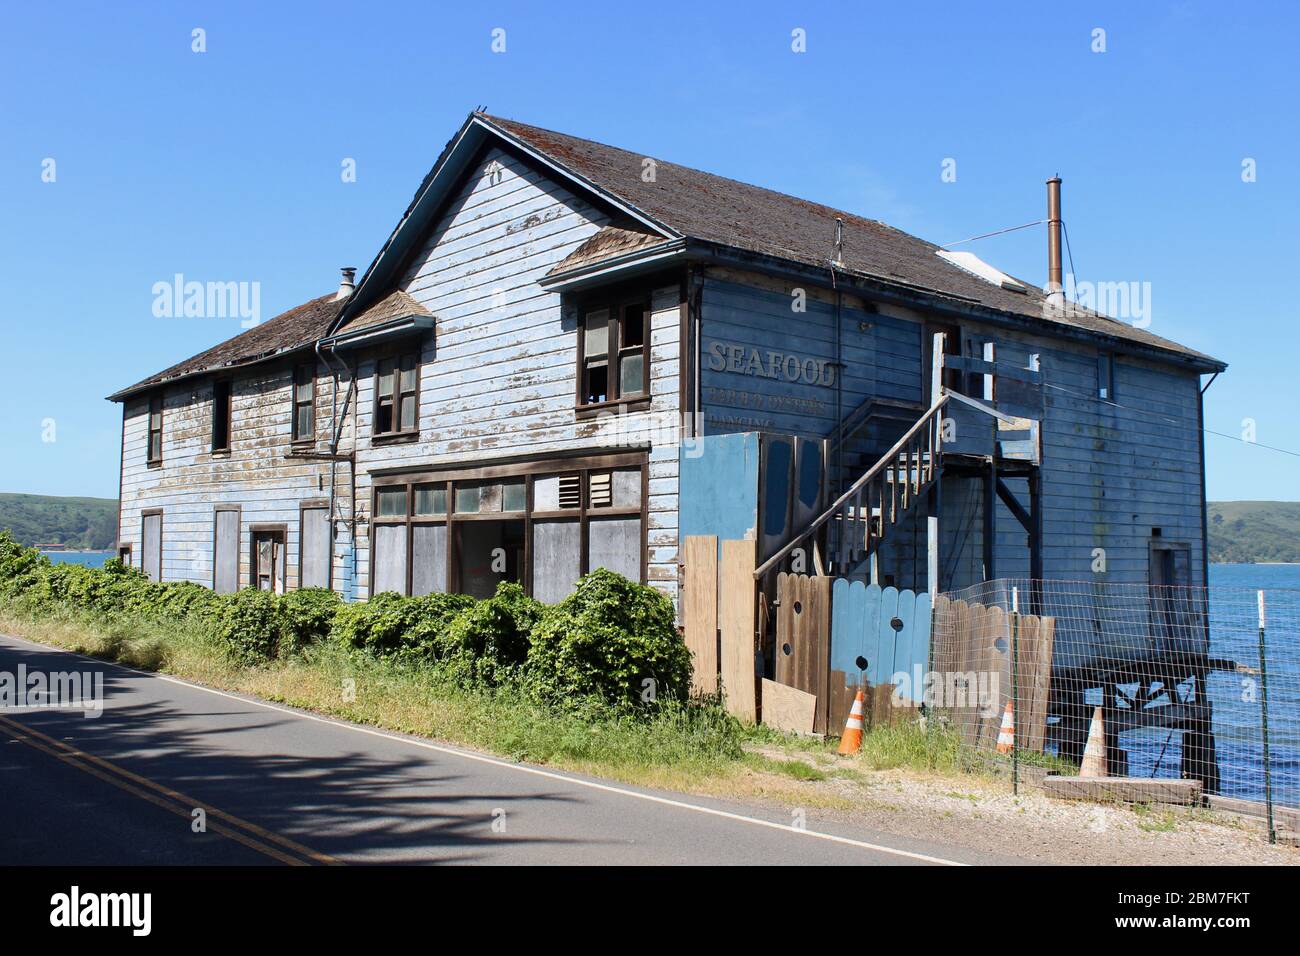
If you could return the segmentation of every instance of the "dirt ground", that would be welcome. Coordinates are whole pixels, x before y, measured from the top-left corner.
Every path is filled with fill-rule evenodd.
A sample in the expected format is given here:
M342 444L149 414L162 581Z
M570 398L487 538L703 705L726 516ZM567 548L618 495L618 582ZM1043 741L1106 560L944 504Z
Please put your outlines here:
M808 756L805 761L827 776L819 780L801 780L759 769L741 771L740 789L764 804L807 808L808 818L850 822L887 832L1009 855L1042 864L1089 865L1300 865L1300 849L1285 845L1269 846L1261 819L1197 808L1085 803L1050 798L1027 784L1017 797L1006 780L973 776L949 777L927 776L901 770L865 771L854 769L851 762L835 763ZM758 750L760 755L789 761L789 752ZM702 788L716 795L738 796L735 787L728 793Z

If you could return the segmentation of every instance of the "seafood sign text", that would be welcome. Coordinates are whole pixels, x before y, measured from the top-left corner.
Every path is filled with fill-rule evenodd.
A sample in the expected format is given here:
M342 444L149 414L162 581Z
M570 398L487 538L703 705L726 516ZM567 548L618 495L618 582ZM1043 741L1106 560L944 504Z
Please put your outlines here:
M716 372L727 372L783 381L827 387L834 387L836 370L835 364L827 360L770 350L761 350L755 347L715 340L708 344L708 368Z

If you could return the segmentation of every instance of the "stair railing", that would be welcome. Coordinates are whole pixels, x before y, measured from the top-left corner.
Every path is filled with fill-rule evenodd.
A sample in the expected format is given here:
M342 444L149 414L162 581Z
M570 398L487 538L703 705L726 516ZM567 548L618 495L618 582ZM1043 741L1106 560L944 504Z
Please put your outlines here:
M858 553L869 554L886 533L908 510L937 474L942 440L942 420L940 413L947 403L947 394L942 394L917 422L872 466L801 532L760 565L754 573L755 580L760 580L802 544L836 521L840 532L835 546L837 571L844 569ZM877 510L879 514L879 524L872 518Z

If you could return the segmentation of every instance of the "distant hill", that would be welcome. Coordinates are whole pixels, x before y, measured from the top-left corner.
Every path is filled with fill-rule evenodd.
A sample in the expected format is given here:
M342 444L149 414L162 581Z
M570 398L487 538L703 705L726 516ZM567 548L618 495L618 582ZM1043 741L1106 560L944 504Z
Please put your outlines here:
M1208 502L1210 562L1218 563L1300 562L1300 502L1234 501L1234 502Z
M20 543L30 546L41 544L60 543L74 549L105 550L112 549L116 542L117 500L87 497L59 497L35 495L0 493L0 529L9 529Z

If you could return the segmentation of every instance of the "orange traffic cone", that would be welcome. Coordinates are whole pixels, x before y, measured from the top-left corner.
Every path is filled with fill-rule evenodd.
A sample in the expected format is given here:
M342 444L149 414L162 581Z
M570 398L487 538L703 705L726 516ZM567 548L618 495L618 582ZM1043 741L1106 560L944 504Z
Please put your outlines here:
M1000 753L1009 753L1015 748L1014 712L1013 702L1008 700L1003 716L996 744L996 750Z
M1103 778L1108 776L1107 767L1107 754L1101 705L1097 706L1094 711L1079 773L1080 778Z
M850 755L857 752L861 746L863 736L865 709L865 697L863 689L859 688L851 708L837 753L841 755Z

